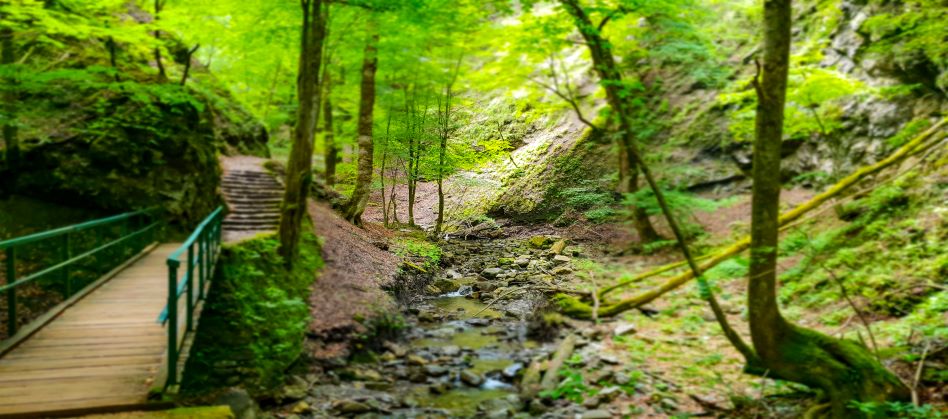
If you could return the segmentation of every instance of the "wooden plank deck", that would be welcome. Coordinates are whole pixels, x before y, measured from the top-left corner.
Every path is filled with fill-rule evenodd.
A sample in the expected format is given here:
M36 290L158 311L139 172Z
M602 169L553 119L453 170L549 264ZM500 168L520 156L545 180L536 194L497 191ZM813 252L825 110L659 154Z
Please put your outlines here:
M43 416L50 413L141 405L146 402L149 390L155 385L165 359L167 335L163 326L156 321L167 301L167 257L180 243L160 245L67 309L24 342L0 358L0 416L9 415Z

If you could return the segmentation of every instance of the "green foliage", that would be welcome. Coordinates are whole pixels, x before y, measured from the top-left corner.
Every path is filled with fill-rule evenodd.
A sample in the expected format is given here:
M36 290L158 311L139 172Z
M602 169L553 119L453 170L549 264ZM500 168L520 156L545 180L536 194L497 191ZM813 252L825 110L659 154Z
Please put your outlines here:
M442 255L442 249L436 244L420 238L406 236L396 239L393 245L393 250L395 254L403 258L408 258L422 261L421 266L426 269L436 267L439 265Z
M208 389L230 384L235 380L245 383L253 392L263 392L283 383L284 371L299 357L309 320L309 311L306 302L316 272L322 265L317 238L304 226L300 258L291 271L287 271L277 251L279 244L272 236L267 235L224 247L197 335L197 340L187 367L184 387L186 392L199 393Z
M944 41L948 33L944 23L945 18L944 4L936 0L915 0L902 5L879 0L873 0L869 3L883 11L873 15L862 24L860 31L867 34L872 42L869 52L893 59L899 65L909 70L923 68L930 64L937 69L932 80L924 80L937 86L943 91L948 89L948 47Z
M865 402L851 401L849 406L873 417L899 418L912 419L940 419L945 417L945 413L939 410L934 406L929 404L925 404L917 406L908 402Z
M574 368L581 360L580 355L576 354L559 370L562 380L555 389L541 392L539 396L556 400L563 399L569 400L575 403L582 403L585 397L595 395L597 390L586 385L582 371Z

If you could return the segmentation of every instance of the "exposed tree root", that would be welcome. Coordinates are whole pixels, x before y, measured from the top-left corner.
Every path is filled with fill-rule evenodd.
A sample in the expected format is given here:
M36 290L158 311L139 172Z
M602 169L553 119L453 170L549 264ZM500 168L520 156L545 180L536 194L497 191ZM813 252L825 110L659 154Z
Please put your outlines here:
M796 221L810 211L837 197L849 188L867 178L914 155L924 152L944 140L945 136L935 136L948 122L946 117L901 147L884 159L872 165L863 167L841 180L825 191L806 202L781 215L779 219L779 226L784 227ZM638 308L679 287L694 278L693 272L689 270L670 278L660 285L613 304L601 304L598 311L599 317L611 317L628 310ZM746 236L725 249L703 257L708 259L698 267L702 273L750 248L750 237ZM563 313L571 317L583 319L590 319L592 315L592 308L590 304L578 298L560 293L556 298ZM600 293L600 298L609 292L634 282L680 267L687 266L687 262L683 261L661 267L655 270L641 274L631 280L603 289Z

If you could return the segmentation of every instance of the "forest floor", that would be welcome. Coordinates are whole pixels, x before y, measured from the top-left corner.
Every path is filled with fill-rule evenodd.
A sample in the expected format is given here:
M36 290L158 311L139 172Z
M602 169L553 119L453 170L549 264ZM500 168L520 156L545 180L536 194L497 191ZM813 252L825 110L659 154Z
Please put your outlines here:
M679 259L674 248L634 256L620 250L635 236L627 225L582 223L560 228L549 225L506 225L502 238L491 240L444 240L435 247L425 247L424 234L408 228L387 229L381 226L381 202L370 203L364 230L346 223L324 204L314 204L309 208L319 235L323 237L326 267L313 292L310 359L282 396L267 410L279 416L466 417L486 415L490 417L683 417L699 415L726 417L798 417L812 402L813 395L800 386L744 375L741 357L724 339L706 306L692 285L669 293L643 309L593 323L556 317L547 296L535 289L536 284L583 289L615 282L615 277ZM562 370L556 386L530 401L518 397L518 381L532 361L556 351L559 341L569 334L578 335L577 347ZM749 217L749 195L743 194L716 211L696 214L693 219L707 233L704 243L726 243ZM744 279L718 283L718 295L733 324L744 324ZM434 184L420 184L415 222L422 226L433 224ZM861 326L854 321L830 330L816 321L822 313L812 312L794 319L799 323L835 335ZM807 200L813 192L795 188L784 192L784 205L791 206ZM888 363L911 381L911 363ZM549 247L560 239L569 244L554 259ZM427 287L407 286L393 295L394 282L427 283ZM407 221L406 203L399 202L400 222ZM655 284L647 281L627 291L631 293ZM797 261L784 259L782 267L790 269ZM393 320L393 313L400 313L403 320ZM398 190L399 201L407 190Z

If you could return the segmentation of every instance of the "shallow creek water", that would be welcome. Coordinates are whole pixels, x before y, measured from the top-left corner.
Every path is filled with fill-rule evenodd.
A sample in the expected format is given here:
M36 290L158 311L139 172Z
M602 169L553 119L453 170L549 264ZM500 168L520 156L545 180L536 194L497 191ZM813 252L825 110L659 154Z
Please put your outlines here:
M403 311L408 327L403 337L396 342L387 342L374 359L368 362L352 362L331 372L336 377L335 384L318 385L309 392L316 397L312 404L325 406L332 415L368 417L507 417L521 410L517 384L524 368L539 354L551 352L553 348L527 338L527 320L540 296L522 292L488 306L502 287L515 287L518 279L535 273L526 267L507 262L501 269L499 260L527 256L523 242L496 241L492 242L455 242L443 245L454 263L440 272L432 282L443 288L429 286L426 293L404 301ZM499 269L500 273L482 275L486 269ZM449 292L444 289L446 283L459 290Z

